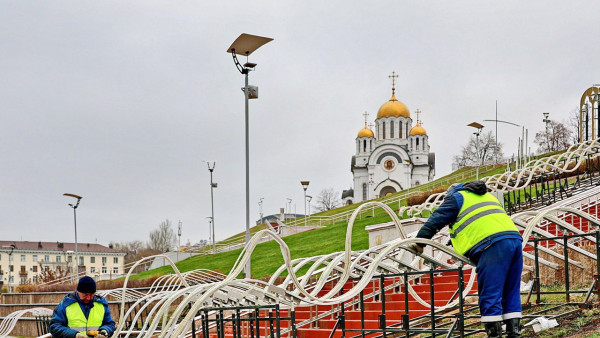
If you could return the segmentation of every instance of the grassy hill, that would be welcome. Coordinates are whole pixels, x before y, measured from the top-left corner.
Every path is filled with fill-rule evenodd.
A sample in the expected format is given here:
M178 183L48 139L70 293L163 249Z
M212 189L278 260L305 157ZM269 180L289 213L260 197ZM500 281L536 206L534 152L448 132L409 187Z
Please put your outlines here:
M347 221L341 221L316 230L306 232L282 238L290 249L292 259L332 253L344 250L344 243ZM177 267L183 272L201 268L213 270L228 274L243 249L238 249L211 255L199 255L177 263ZM259 278L269 276L284 263L278 243L272 241L258 244L252 255L252 277ZM382 210L378 208L371 217L365 217L356 221L353 228L352 250L368 249L368 233L364 226L392 221L390 217ZM432 189L439 186L445 187L454 182L467 182L475 179L475 171L471 168L462 168L450 174L423 185L409 189L410 194ZM169 265L137 274L131 278L146 278L156 275L162 275L173 271ZM480 177L493 175L505 171L506 165L501 165L482 167L480 171ZM355 204L315 214L325 216L356 209L361 204ZM393 209L397 211L399 204L406 205L405 200L388 204ZM241 233L219 243L225 243L244 235ZM264 225L252 228L252 234L264 228Z

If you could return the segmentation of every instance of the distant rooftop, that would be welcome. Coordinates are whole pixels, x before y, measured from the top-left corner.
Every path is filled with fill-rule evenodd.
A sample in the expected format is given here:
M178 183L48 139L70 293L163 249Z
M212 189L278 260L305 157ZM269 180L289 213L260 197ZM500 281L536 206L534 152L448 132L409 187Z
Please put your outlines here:
M13 241L4 241L0 240L0 250L4 251L9 250L11 245L15 245L15 250L45 251L55 251L59 252L68 251L75 251L75 244L66 242L49 242ZM78 243L77 248L79 252L93 252L116 253L122 252L99 244L89 243Z

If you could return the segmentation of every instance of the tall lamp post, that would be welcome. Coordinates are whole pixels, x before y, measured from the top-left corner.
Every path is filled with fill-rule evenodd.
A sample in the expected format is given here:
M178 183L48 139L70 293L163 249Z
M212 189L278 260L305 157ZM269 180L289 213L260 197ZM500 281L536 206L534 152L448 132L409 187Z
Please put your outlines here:
M306 203L307 196L306 192L309 185L310 181L300 181L304 191L304 203L305 223L305 227L307 224L307 220L308 216L307 211L307 201Z
M77 202L74 204L68 204L72 209L73 207L74 219L74 223L75 245L75 272L77 276L79 273L79 261L78 250L77 233L76 212L76 210L79 204L82 197L77 195L68 193L64 193L63 196L72 197L77 199Z
M255 63L246 62L244 65L241 65L237 58L237 54L248 56L265 44L273 40L272 38L262 37L243 33L238 37L228 49L227 52L232 54L233 60L236 67L245 77L245 85L243 89L245 98L245 152L246 184L246 235L245 233L246 246L249 242L250 238L250 218L249 195L249 108L250 90L253 89L252 98L258 98L258 91L256 87L250 88L248 84L248 74L256 67ZM251 278L251 261L249 259L245 267L245 278Z
M475 122L470 123L466 126L469 126L477 129L478 130L474 133L476 136L476 156L477 160L476 167L476 180L479 180L479 168L480 164L479 143L479 138L481 131L481 130L484 126L479 123Z
M264 198L261 197L259 200L259 204L258 202L259 208L260 220L260 224L263 224L263 208L262 210L263 202Z
M208 245L210 245L213 240L211 233L213 228L213 218L209 216L210 217L206 217L209 221L209 241ZM216 252L214 246L213 249L213 254L217 253ZM213 233L214 235L214 232Z
M214 188L217 188L218 184L215 182L213 182L213 173L216 163L215 161L206 161L208 169L210 173L210 177L211 197L211 223L212 241L213 253L217 252L216 251L215 237L214 230L214 205L213 192Z
M311 212L311 201L313 197L309 195L306 195L307 200L308 204L308 213L310 216Z
M549 130L549 125L551 121L548 117L549 117L549 113L548 112L544 112L543 114L544 116L543 122L545 123L545 127L547 143L547 150L549 153L550 149L550 145Z
M177 254L177 261L179 261L179 253L181 250L181 241L182 227L182 223L179 219L178 226L178 232L179 242Z
M12 274L11 267L12 265L14 269L14 264L12 264L13 260L12 261L12 256L13 252L16 247L15 244L11 244L11 245L2 246L3 248L10 249L9 254L8 252L9 258L8 275L8 292L12 292L12 288L11 284Z

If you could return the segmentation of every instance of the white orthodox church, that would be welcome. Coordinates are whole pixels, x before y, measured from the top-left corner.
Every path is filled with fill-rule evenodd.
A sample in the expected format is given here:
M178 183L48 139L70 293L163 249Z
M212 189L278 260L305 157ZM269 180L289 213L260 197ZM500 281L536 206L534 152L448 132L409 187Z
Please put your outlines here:
M420 111L416 110L416 126L406 105L396 99L394 84L396 75L392 74L393 85L391 99L380 107L375 122L375 132L367 126L367 113L365 113L365 127L359 131L356 140L356 154L352 156L351 169L354 185L352 189L342 191L342 199L344 204L351 204L380 197L431 181L435 173L435 154L431 153L427 134L420 119Z

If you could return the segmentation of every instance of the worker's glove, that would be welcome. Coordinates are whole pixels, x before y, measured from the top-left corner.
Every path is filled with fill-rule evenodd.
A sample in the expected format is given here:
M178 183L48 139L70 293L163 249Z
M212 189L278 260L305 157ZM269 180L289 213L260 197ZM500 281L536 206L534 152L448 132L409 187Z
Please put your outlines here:
M81 334L83 333L78 332L75 337L76 338L87 338L89 337L85 334Z
M423 247L422 247L416 243L414 243L410 245L409 248L410 249L416 253L416 255L421 255L423 252Z
M100 330L98 333L97 338L108 338L108 334L106 330Z

